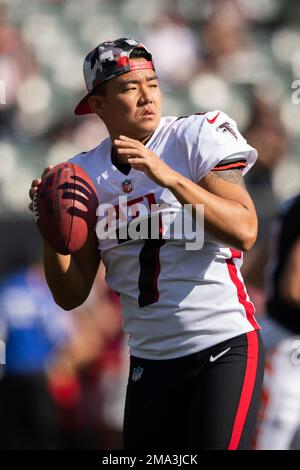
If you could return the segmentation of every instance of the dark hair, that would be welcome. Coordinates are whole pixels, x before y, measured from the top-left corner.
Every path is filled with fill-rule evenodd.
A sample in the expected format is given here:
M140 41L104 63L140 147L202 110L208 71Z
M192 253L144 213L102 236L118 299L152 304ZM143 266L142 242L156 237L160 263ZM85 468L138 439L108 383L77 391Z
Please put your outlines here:
M144 48L138 47L140 48L135 48L130 54L129 58L143 58L147 60L151 60L151 55ZM106 94L106 81L98 85L90 94L90 96L96 95L105 96Z
M135 48L130 54L129 58L143 58L147 60L151 60L151 56L149 52L148 52L143 48Z

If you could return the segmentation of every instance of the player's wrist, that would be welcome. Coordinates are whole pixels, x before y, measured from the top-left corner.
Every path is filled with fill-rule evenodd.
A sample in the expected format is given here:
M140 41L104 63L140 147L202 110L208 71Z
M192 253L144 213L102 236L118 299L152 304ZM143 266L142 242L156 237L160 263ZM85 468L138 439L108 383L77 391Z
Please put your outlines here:
M178 186L180 178L181 175L175 171L172 170L168 175L165 182L164 187L172 191L174 189Z

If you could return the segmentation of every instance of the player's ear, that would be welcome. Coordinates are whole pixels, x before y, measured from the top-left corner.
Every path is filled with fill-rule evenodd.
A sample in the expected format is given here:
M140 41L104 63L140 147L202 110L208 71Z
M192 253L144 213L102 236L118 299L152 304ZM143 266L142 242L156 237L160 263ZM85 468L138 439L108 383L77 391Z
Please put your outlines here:
M103 111L103 97L98 95L92 95L88 97L88 103L93 112L102 117Z

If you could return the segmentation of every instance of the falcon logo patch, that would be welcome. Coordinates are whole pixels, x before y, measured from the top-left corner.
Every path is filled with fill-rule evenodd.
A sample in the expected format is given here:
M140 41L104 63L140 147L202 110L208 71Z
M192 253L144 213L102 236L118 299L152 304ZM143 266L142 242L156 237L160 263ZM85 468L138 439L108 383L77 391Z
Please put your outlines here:
M217 131L222 132L227 132L231 133L231 134L237 141L237 135L235 131L234 131L232 127L228 122L225 122L223 123L217 127Z

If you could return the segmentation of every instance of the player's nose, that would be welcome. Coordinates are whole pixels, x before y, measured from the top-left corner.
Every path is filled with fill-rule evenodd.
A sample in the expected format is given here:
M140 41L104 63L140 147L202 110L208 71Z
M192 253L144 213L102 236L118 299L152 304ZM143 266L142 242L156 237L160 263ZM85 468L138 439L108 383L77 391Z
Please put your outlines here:
M151 91L146 87L142 87L144 88L141 88L140 96L140 100L143 104L147 104L152 103L153 99L151 93Z

